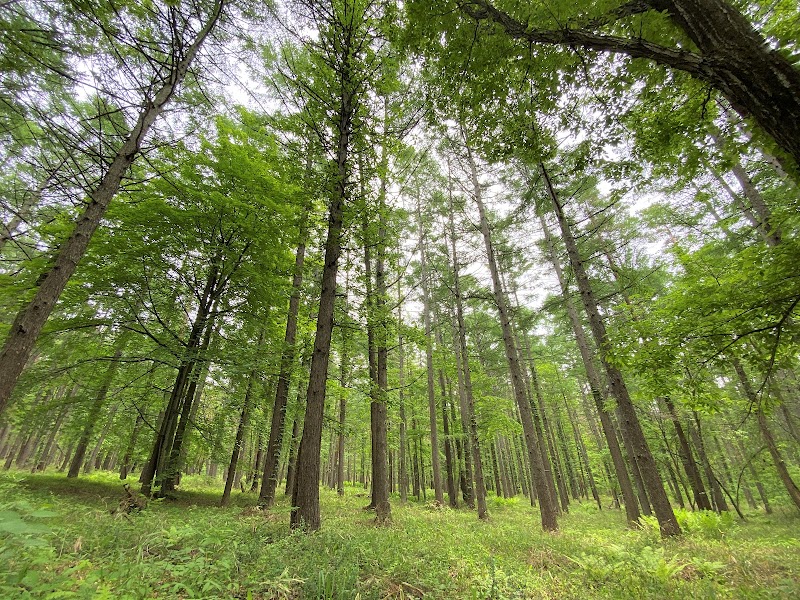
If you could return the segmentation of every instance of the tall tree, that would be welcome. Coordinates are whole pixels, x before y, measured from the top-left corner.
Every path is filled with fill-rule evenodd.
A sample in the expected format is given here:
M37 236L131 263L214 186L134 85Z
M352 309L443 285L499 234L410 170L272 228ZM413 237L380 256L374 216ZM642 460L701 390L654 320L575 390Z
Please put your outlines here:
M34 296L20 309L5 340L0 357L0 414L4 411L19 377L27 362L42 329L66 285L86 251L92 237L129 169L140 152L149 130L176 93L186 76L201 47L218 23L227 4L227 0L217 0L214 4L200 12L205 18L198 24L191 6L182 15L176 6L169 7L161 14L168 17L169 26L164 25L169 36L164 45L165 49L154 56L145 55L141 58L151 60L155 68L150 78L142 87L149 91L141 101L138 115L134 124L127 133L102 177L88 193L89 201L67 238L60 246L47 270L40 275ZM139 50L160 46L142 45L135 37L121 42ZM107 31L134 33L126 28L117 29L109 22Z

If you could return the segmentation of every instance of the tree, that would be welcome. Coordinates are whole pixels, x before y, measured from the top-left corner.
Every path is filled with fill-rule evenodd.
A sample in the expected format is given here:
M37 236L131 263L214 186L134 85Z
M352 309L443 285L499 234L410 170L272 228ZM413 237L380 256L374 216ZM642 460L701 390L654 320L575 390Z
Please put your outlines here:
M134 124L125 134L124 141L118 148L102 177L88 193L89 201L71 232L52 259L52 265L39 277L34 297L21 308L13 322L0 353L0 414L6 408L17 381L24 368L42 328L87 248L92 237L129 169L140 152L148 131L179 89L201 47L218 23L227 4L225 0L219 0L204 14L205 18L196 30L197 22L187 15L180 15L176 7L170 7L165 12L171 23L167 50L154 56L146 56L156 67L144 87L149 91L141 101L138 115ZM135 37L121 42L142 49ZM113 25L108 24L109 32Z
M794 162L794 172L800 165L800 84L800 71L781 53L771 49L765 37L755 29L743 14L725 0L647 0L624 3L610 10L589 8L590 14L579 14L568 20L570 26L550 29L527 25L533 21L549 21L547 14L533 12L518 19L485 0L476 0L456 3L464 13L477 20L487 20L498 25L509 36L525 43L554 45L627 55L633 58L644 58L669 68L687 73L718 90L742 116L752 118ZM653 13L664 13L676 30L673 43L631 36L632 31L641 32L640 24L660 24L661 15ZM681 44L685 40L691 42L697 51L682 49ZM606 34L601 31L609 27L613 33ZM619 30L628 36L614 34Z

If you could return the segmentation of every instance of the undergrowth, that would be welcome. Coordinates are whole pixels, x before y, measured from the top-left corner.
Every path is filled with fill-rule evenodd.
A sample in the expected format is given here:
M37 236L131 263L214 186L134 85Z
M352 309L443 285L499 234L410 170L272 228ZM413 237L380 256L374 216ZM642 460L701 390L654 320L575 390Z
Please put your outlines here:
M599 510L588 503L574 504L561 520L559 534L542 533L537 513L524 498L490 498L491 520L479 523L473 511L410 502L405 505L393 498L391 526L375 527L372 514L361 509L368 502L363 488L347 488L344 498L324 488L321 492L323 528L312 535L288 531L289 505L283 496L268 514L254 509L254 494L236 494L232 508L216 507L221 491L218 481L186 477L176 500L151 502L145 510L125 516L111 514L122 495L121 483L113 475L100 473L74 481L57 474L32 475L11 472L0 475L0 598L76 598L97 599L200 598L279 599L492 598L800 598L800 545L796 534L800 520L789 508L774 515L750 514L744 523L727 514L676 512L685 534L676 540L660 541L656 523L644 518L641 530L626 529L621 511Z

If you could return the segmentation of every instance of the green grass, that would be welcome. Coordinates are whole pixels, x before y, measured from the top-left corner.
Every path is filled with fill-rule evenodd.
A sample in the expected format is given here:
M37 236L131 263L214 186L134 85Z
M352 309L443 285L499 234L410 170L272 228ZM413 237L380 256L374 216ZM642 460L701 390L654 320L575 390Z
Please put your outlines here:
M557 535L542 533L536 511L523 498L508 500L490 498L491 521L479 523L474 512L392 500L393 524L378 529L362 506L368 502L363 489L349 487L344 498L322 489L323 529L311 535L288 531L289 505L284 497L270 513L255 511L253 494L235 494L232 508L219 509L220 483L187 476L177 500L152 502L143 512L124 517L110 514L122 497L120 482L113 475L101 473L71 481L59 474L26 474L10 472L0 475L0 598L87 598L134 599L157 598L378 598L669 598L698 600L705 598L800 598L800 517L787 508L774 515L750 514L746 522L709 515L679 515L688 534L663 543L651 523L636 531L626 529L621 511L599 511L587 503L572 506Z

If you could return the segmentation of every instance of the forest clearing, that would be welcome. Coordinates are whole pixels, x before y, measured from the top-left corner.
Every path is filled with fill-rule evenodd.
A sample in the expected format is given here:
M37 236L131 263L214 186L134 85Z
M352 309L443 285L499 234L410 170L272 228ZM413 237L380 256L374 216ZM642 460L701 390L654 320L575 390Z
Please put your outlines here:
M2 598L798 598L800 590L800 10L797 0L403 0L0 0L0 551Z
M11 598L111 598L120 600L158 598L305 598L322 599L449 598L456 599L557 598L795 599L800 588L800 557L796 515L781 509L772 515L748 514L745 523L731 517L678 511L686 535L662 544L656 526L626 531L622 510L599 510L587 501L573 507L557 534L543 532L525 498L489 498L492 519L479 522L471 510L436 506L433 501L401 504L393 497L393 524L376 528L373 514L362 510L368 494L362 486L346 486L343 498L330 489L322 491L323 529L312 535L289 532L289 504L283 496L266 517L255 507L257 495L237 492L230 507L217 507L221 488L200 477L191 477L176 501L154 501L145 510L123 517L110 514L121 496L119 479L103 472L73 482L55 474L24 474L12 471L0 477L3 498L0 531L13 533L4 539L3 581L0 596ZM11 529L12 513L28 526Z

